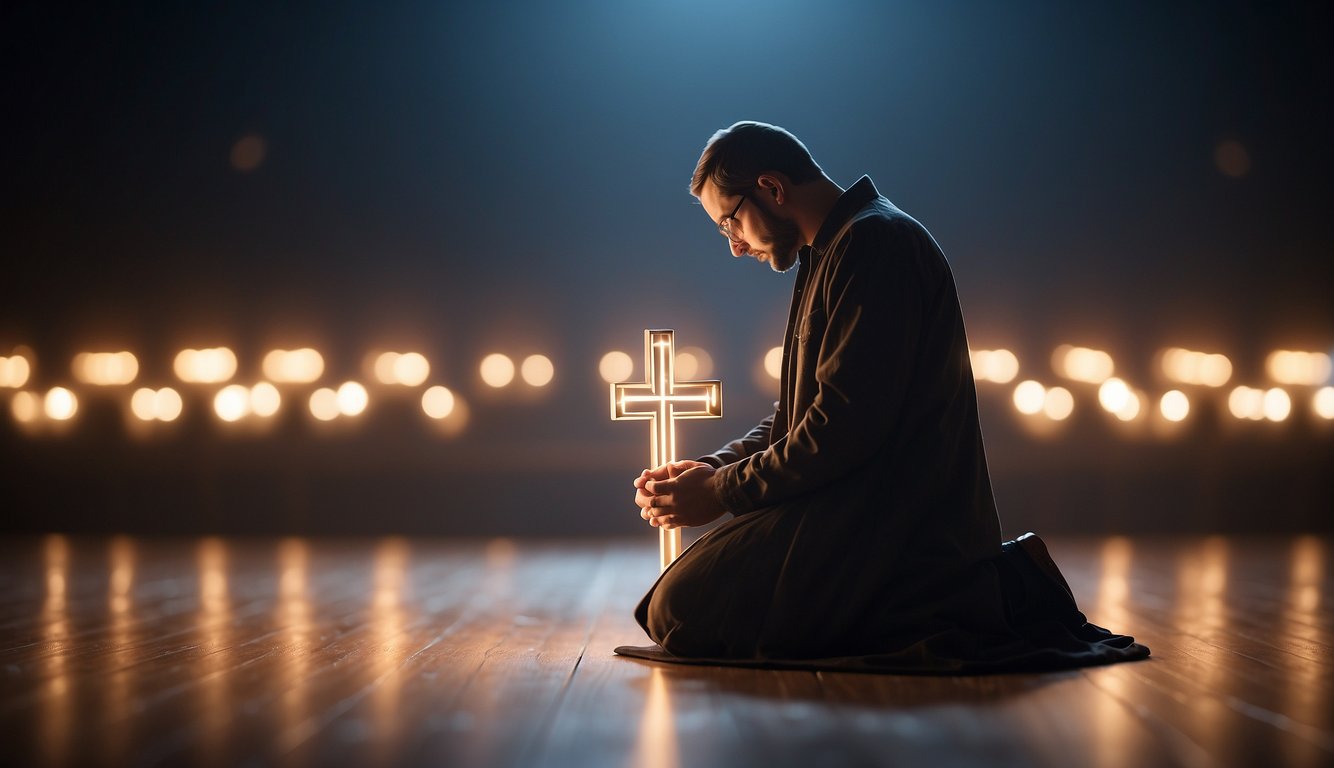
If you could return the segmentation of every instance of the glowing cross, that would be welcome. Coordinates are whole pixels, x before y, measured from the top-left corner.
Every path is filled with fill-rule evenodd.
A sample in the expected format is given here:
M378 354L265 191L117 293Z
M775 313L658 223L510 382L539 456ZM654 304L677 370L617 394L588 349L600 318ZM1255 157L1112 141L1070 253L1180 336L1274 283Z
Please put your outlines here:
M674 371L674 332L670 330L645 330L645 381L641 383L615 383L611 385L611 419L616 420L649 420L651 427L651 468L676 460L675 421L679 419L721 418L721 381L676 382ZM660 529L660 547L661 565L664 570L681 552L681 535L679 529Z

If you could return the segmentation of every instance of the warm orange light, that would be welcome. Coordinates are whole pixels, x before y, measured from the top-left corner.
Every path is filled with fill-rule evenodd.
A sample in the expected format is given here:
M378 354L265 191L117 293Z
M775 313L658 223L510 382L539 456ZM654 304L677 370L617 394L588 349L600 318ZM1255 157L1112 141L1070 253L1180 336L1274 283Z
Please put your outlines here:
M76 355L72 364L72 375L80 382L97 386L111 386L131 383L137 376L139 368L137 358L127 350L118 352L84 352Z
M447 418L455 409L455 396L447 387L437 385L429 388L423 393L421 402L424 413L429 417L437 420Z
M336 395L336 400L339 413L345 416L356 416L364 412L368 404L368 393L364 386L354 381L348 381L339 386Z
M179 417L183 408L182 398L174 389L168 387L156 390L149 388L141 388L135 391L131 399L131 410L136 417L144 421L160 420L165 421L172 421Z
M0 387L9 388L20 388L26 384L31 374L31 364L27 358L19 353L6 357L0 355Z
M263 373L266 378L277 383L311 383L317 381L324 372L324 362L320 353L312 348L301 348L293 350L275 349L266 354L262 362Z
M430 374L430 366L428 360L422 354L415 352L404 353L389 351L380 354L376 357L373 368L374 377L380 382L385 384L415 387L423 383Z
M494 353L486 356L482 361L479 368L482 379L489 387L500 388L506 386L513 380L515 373L515 367L513 362L508 356L498 353Z
M1182 384L1201 385L1211 387L1220 387L1227 383L1232 374L1232 365L1229 359L1222 354L1208 353L1178 348L1168 348L1161 353L1162 372L1170 380Z
M320 421L330 421L338 417L340 413L337 394L332 388L320 388L313 392L309 399L309 408L313 416Z
M18 391L13 397L11 404L11 412L16 421L23 423L31 423L40 417L42 412L41 402L37 395L28 391Z
M1052 358L1053 369L1060 375L1071 380L1099 384L1111 377L1114 371L1114 364L1110 355L1105 351L1083 347L1067 345L1062 345L1054 351Z
M1072 394L1064 387L1054 386L1045 391L1042 408L1044 414L1054 421L1062 421L1068 418L1073 412L1074 402Z
M250 389L248 393L249 410L255 415L264 418L270 417L277 413L281 404L281 396L277 388L269 382L260 382Z
M231 350L224 347L197 350L193 349L184 349L176 356L173 367L178 378L185 382L198 383L221 383L229 380L235 375L237 367L237 358Z
M551 360L544 355L536 354L525 357L520 369L521 376L526 383L534 387L543 387L549 384L554 377L554 366Z
M1266 361L1266 370L1271 379L1280 384L1316 386L1326 383L1331 377L1331 360L1329 355L1321 352L1311 352L1284 350L1279 350L1270 354Z
M213 403L216 415L225 422L236 422L250 413L249 390L243 386L236 383L223 388L216 393Z
M1160 413L1167 421L1180 422L1186 418L1190 410L1189 398L1182 392L1178 390L1170 390L1162 395L1159 404Z
M781 370L783 354L783 349L780 345L769 349L765 355L763 364L766 373L772 378L776 380L781 379Z
M1139 415L1141 408L1140 396L1134 391L1121 379L1112 376L1100 385L1098 394L1100 405L1107 411L1123 421L1131 421Z
M1046 391L1044 386L1035 380L1025 380L1016 386L1013 395L1013 401L1016 408L1019 412L1028 415L1036 414L1043 410L1045 395Z
M53 420L60 421L67 420L73 417L78 409L78 400L73 392L63 387L55 387L48 391L44 400L44 410L47 417Z
M633 374L633 361L629 355L620 351L610 351L603 355L599 363L599 375L606 383L615 383L626 380Z
M1280 388L1271 388L1263 394L1262 407L1264 418L1276 422L1287 419L1291 411L1291 400L1286 391Z
M1014 353L1007 349L1001 349L992 350L970 350L970 361L975 381L988 381L1001 384L1009 383L1017 377L1019 366L1018 360Z
M1334 386L1326 386L1318 390L1313 397L1313 409L1318 417L1328 420L1334 420Z
M713 367L713 359L707 351L701 348L692 346L682 348L676 352L676 367L677 375L687 379L711 376Z
M1229 410L1234 417L1240 419L1259 420L1264 418L1264 391L1246 386L1237 386L1229 395L1228 402Z

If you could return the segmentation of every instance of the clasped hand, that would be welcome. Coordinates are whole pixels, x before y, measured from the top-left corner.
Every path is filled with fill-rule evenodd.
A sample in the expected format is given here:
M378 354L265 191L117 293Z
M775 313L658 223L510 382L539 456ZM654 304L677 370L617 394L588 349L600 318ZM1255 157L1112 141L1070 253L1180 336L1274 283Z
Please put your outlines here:
M684 460L668 463L652 469L646 469L633 481L636 491L635 502L641 509L641 517L653 526L668 529L704 525L720 517L725 511L717 499L714 490L714 468L702 462Z

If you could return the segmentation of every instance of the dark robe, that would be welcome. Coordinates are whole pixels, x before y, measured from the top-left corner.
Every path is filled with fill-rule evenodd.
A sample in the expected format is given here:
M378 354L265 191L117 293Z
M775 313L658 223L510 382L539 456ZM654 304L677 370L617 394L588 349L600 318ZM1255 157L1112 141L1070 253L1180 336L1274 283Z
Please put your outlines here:
M1144 657L1149 649L1086 623L1042 545L1003 547L984 451L964 325L952 274L942 252L927 230L880 195L865 176L840 197L811 245L802 248L787 328L777 409L744 437L701 459L713 466L720 502L734 517L694 543L661 576L637 608L636 618L659 647L616 649L620 654L675 661L930 672L1060 667Z

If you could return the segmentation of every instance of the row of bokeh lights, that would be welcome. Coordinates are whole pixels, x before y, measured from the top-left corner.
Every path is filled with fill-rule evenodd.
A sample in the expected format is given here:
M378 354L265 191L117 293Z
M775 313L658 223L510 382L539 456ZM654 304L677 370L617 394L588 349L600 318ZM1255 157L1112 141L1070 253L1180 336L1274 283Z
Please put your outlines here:
M1051 369L1063 379L1095 386L1099 406L1122 422L1134 422L1147 412L1148 394L1115 375L1115 362L1107 351L1062 344L1052 353ZM1169 347L1157 355L1159 371L1167 380L1183 387L1166 390L1157 399L1157 412L1166 422L1183 422L1191 412L1191 400L1184 387L1219 389L1232 380L1232 362L1223 354ZM1266 358L1266 373L1276 384L1316 388L1311 398L1313 412L1322 419L1334 420L1334 387L1328 386L1331 376L1331 358L1327 353L1277 349ZM1290 393L1281 387L1258 388L1241 385L1232 389L1227 399L1229 412L1237 419L1283 421L1291 415L1293 405ZM1065 386L1047 386L1033 378L1020 381L1013 390L1013 403L1019 413L1063 422L1074 412L1075 397ZM976 381L1009 384L1019 376L1018 356L1006 349L989 350L970 350L970 359Z
M254 385L228 384L236 375L239 363L234 352L226 347L181 350L174 358L173 371L185 384L225 384L212 398L213 411L223 422L235 422L249 417L270 418L280 410L284 397L277 385L316 384L326 371L323 356L315 349L271 350L260 365L266 379ZM1148 394L1115 375L1115 364L1109 352L1064 344L1052 352L1051 367L1058 376L1078 384L1095 385L1098 405L1121 421L1133 422L1147 412ZM1172 348L1159 352L1158 363L1164 378L1182 387L1163 392L1157 401L1157 412L1168 422L1183 422L1191 413L1190 387L1216 389L1225 386L1232 377L1232 362L1223 354ZM1334 420L1334 388L1327 385L1332 371L1329 354L1278 349L1266 358L1266 372L1276 384L1317 388L1312 396L1313 411L1321 419ZM483 356L476 370L485 385L500 390L520 379L531 388L546 388L555 378L555 366L546 355L532 354L519 361L499 352ZM76 381L93 386L125 386L137 380L140 366L133 352L82 352L72 359L71 372ZM1013 387L1013 405L1020 414L1064 422L1075 410L1075 395L1067 388L1026 378ZM1283 387L1258 388L1237 385L1227 398L1229 412L1237 419L1283 421L1293 412L1292 396ZM369 356L365 366L372 379L390 387L418 388L427 382L432 367L422 353L386 351ZM335 387L321 387L308 394L309 413L320 422L361 415L370 403L370 394L361 382L346 381ZM10 404L13 417L28 424L44 416L53 421L68 421L78 412L78 398L72 390L57 385L43 395L27 390L16 392ZM130 412L140 421L173 421L182 415L185 400L173 387L137 389L130 399ZM1019 377L1019 358L1007 349L970 350L970 359L976 381L1007 385ZM430 418L442 421L467 412L461 398L446 386L432 385L421 393L421 409ZM0 388L20 389L28 383L33 367L31 351L22 348L0 359ZM675 365L678 382L711 374L712 356L698 347L684 347L677 351ZM634 375L634 360L627 352L610 351L599 360L599 374L605 382L627 382ZM767 379L779 379L782 347L773 347L763 357L762 368Z

